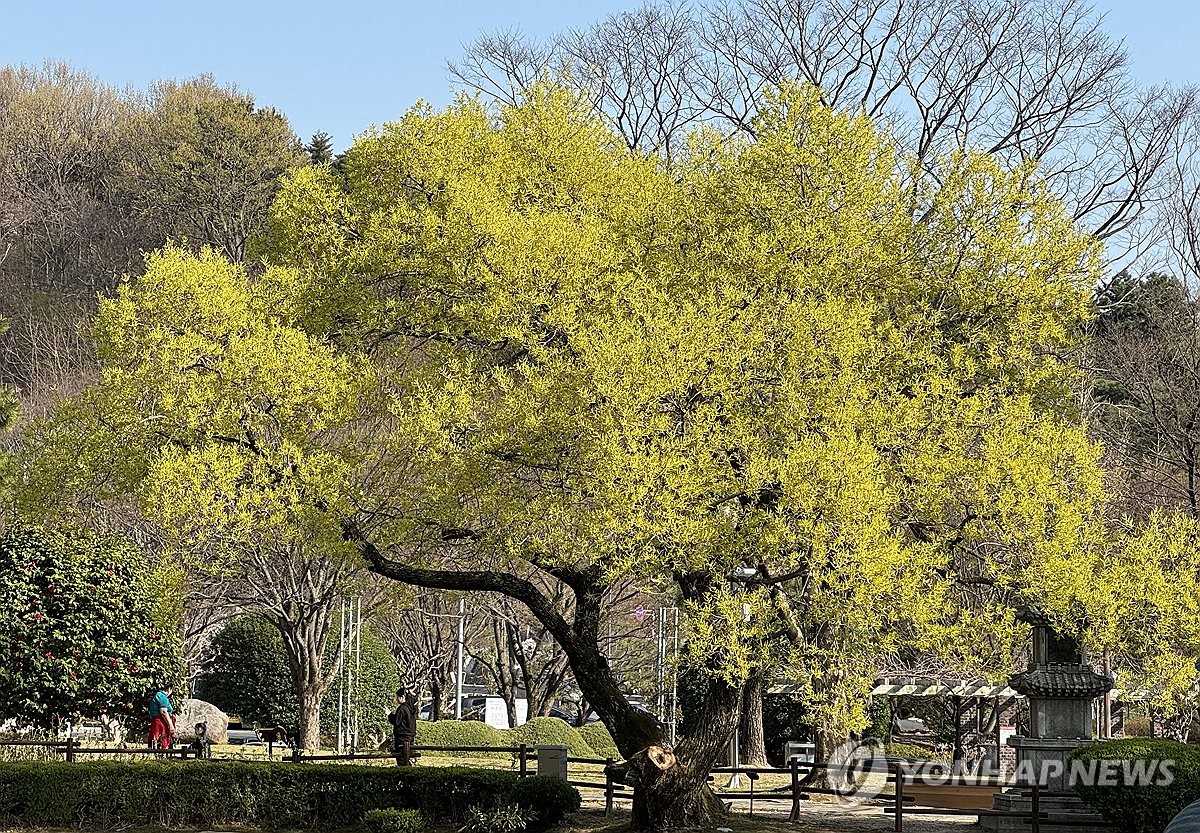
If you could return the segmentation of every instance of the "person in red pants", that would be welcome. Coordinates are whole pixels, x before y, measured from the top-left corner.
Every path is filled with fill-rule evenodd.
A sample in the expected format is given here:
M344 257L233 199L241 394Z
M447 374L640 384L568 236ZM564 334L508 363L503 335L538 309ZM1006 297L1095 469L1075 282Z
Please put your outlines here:
M159 687L148 702L148 710L151 721L148 742L149 748L166 749L171 747L175 733L175 719L170 699L173 688L172 684L168 682Z

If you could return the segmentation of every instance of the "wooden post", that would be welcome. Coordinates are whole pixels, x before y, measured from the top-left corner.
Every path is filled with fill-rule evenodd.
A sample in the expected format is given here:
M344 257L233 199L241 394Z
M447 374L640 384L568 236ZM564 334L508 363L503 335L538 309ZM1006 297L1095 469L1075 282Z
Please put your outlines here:
M757 778L756 774L750 773L750 787L749 810L749 815L753 818L754 804L754 789Z
M1032 812L1031 829L1032 833L1039 833L1040 815L1040 780L1035 779L1032 788L1032 799L1031 804Z
M895 788L894 792L895 798L895 819L894 830L898 833L902 833L903 829L904 785L904 773L902 768L902 764L895 764Z
M614 763L614 759L610 757L605 759L605 776L606 780L605 795L605 815L608 816L612 815L614 796L614 783L611 769Z
M799 802L800 788L798 764L798 756L792 756L789 761L791 780L792 806L789 821L794 823L799 820L800 810Z
M521 743L519 747L519 777L523 778L527 777L527 744Z
M298 743L293 748L291 758L292 763L301 763L301 749Z
M74 749L76 743L73 737L68 737L66 741L65 762L72 762L75 760Z

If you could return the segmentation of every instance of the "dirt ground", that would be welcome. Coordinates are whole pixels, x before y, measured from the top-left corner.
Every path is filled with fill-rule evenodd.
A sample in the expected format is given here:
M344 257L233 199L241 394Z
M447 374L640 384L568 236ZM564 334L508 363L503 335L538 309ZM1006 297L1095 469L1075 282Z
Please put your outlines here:
M705 833L724 833L723 828L731 833L845 833L891 833L894 829L894 817L884 813L881 805L856 805L809 802L802 802L800 819L794 824L789 822L790 805L789 801L755 801L755 813L751 817L747 812L746 802L739 802L734 810ZM563 833L625 833L628 829L628 802L618 802L611 817L605 819L600 799L585 795L584 808ZM922 815L904 818L905 833L973 833L978 830L975 816Z

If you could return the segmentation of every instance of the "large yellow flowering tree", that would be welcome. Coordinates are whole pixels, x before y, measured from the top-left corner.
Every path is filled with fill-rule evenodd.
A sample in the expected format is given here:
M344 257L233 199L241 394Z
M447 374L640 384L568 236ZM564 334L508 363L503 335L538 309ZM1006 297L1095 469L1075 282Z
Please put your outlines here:
M288 178L275 205L263 273L252 276L215 256L168 251L151 259L146 276L104 304L96 327L103 380L40 433L71 452L34 476L101 499L133 494L146 513L179 535L278 536L323 557L363 559L378 574L418 586L501 592L524 603L564 648L581 690L638 768L634 820L644 828L700 823L715 809L704 780L734 731L742 682L765 666L800 683L820 726L825 752L863 722L863 687L882 653L936 651L972 669L1003 669L1018 637L1006 606L1019 596L1066 618L1079 608L1094 559L1100 490L1096 457L1074 415L1076 372L1069 358L1086 316L1096 253L1029 169L1005 170L983 154L949 157L928 177L866 119L825 109L812 89L782 89L755 124L753 140L700 132L675 167L630 151L567 93L545 88L497 114L468 99L438 113L424 106L354 145L340 171L309 167ZM661 730L628 704L603 653L600 626L608 588L630 579L674 596L688 613L685 658L706 680L699 728L663 752ZM547 579L569 587L575 605L565 613L542 591Z

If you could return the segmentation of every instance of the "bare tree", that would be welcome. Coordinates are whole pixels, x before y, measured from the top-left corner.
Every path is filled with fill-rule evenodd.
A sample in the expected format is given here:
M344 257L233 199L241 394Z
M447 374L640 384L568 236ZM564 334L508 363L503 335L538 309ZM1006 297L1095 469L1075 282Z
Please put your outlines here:
M451 695L456 661L460 615L457 595L435 591L418 591L410 605L379 611L376 621L382 637L397 661L402 683L412 691L428 690L431 698L430 720L441 720L448 700ZM487 627L487 611L473 602L470 610L464 613L464 642L468 645L480 644Z
M449 70L457 83L509 103L533 80L551 78L580 88L630 146L669 157L682 150L685 133L701 122L734 132L751 132L764 92L785 82L807 82L820 88L827 104L847 111L864 112L890 127L904 146L932 168L939 156L970 147L994 154L1011 164L1038 163L1049 186L1085 228L1107 242L1112 260L1134 260L1159 244L1155 211L1161 205L1177 136L1197 107L1194 89L1139 88L1130 80L1123 46L1103 30L1102 20L1084 0L733 0L696 7L653 2L537 44L511 32L480 38Z
M524 692L526 703L526 719L548 715L561 692L569 672L567 657L548 632L523 606L506 597L490 593L485 604L490 620L490 642L485 641L489 650L471 652L473 656L486 673L505 700L510 726L516 726L520 721L517 702L520 693ZM569 611L572 603L568 590L559 583L543 582L548 596L565 611Z
M1173 276L1156 273L1139 280L1125 275L1110 284L1100 298L1104 306L1091 352L1096 381L1093 427L1105 445L1111 480L1121 508L1134 518L1144 519L1154 509L1178 509L1200 518L1200 307L1185 284Z

